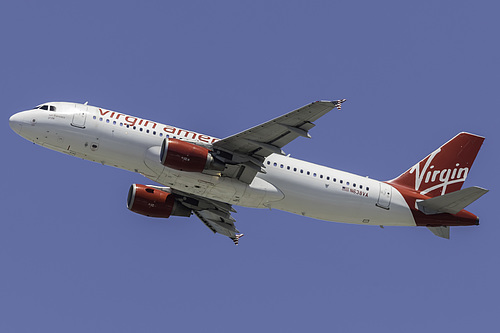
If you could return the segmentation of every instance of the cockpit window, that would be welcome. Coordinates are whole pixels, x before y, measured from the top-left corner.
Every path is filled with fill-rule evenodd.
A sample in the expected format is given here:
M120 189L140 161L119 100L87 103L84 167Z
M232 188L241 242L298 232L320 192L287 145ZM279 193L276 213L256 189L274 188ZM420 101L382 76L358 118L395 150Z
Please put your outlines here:
M42 106L38 106L33 109L38 109L52 111L56 111L56 107L51 105L40 105Z

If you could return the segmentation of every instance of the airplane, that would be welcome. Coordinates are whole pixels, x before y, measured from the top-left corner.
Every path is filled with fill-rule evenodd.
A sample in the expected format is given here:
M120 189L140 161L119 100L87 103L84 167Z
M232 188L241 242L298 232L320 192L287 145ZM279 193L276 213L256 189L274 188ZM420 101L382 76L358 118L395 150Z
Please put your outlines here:
M480 224L477 216L465 210L467 206L489 191L478 186L461 189L485 137L461 132L396 178L386 181L380 181L293 158L282 150L285 145L299 137L311 138L309 131L316 125L312 123L334 109L340 109L346 99L330 101L316 101L259 125L222 139L90 105L66 102L44 103L30 110L19 112L10 117L9 123L14 132L40 146L80 158L138 173L161 185L131 184L127 198L128 210L150 217L163 218L195 215L213 232L227 236L237 245L242 234L236 227L232 213L236 212L233 206L276 209L320 220L366 225L389 226L425 226L437 236L450 239L450 226L468 226Z

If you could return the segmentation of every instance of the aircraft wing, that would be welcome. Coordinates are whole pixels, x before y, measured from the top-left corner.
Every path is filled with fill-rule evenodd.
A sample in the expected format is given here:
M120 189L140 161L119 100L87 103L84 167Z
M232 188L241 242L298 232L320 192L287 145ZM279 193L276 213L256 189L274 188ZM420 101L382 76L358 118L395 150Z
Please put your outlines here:
M211 230L215 233L219 233L228 237L232 239L236 246L237 244L238 246L239 238L243 236L243 235L234 225L235 220L230 215L226 216L221 216L220 211L204 210L193 211L193 213Z
M228 165L223 173L224 176L236 178L244 182L249 183L253 180L257 172L265 172L263 162L266 157L273 153L280 154L284 154L281 148L298 137L300 136L310 138L308 131L316 125L313 122L336 107L340 109L342 103L347 100L343 99L335 101L320 101L314 102L264 123L218 141L213 144L213 148L216 157Z
M240 240L238 239L244 235L234 226L235 219L231 215L232 212L236 212L230 204L225 203L210 199L182 192L174 189L168 188L168 191L176 194L176 200L186 207L191 209L194 214L211 230L215 233L219 233L232 239L236 246ZM154 186L149 186L152 187L164 189L166 188Z

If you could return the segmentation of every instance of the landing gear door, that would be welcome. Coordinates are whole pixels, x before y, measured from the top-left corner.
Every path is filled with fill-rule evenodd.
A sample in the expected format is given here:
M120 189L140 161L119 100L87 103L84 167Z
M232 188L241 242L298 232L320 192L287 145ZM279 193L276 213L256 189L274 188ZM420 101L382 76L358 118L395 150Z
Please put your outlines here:
M392 196L392 188L393 187L388 184L381 182L380 181L379 196L378 200L376 204L376 205L381 208L389 210Z
M80 128L85 128L86 117L86 113L84 112L78 112L74 114L73 117L71 124L72 126Z

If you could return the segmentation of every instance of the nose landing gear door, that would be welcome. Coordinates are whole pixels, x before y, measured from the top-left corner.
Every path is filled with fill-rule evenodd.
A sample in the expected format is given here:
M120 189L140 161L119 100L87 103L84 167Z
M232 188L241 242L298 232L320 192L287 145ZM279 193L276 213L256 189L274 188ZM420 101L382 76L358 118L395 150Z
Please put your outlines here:
M86 117L86 113L84 112L78 112L74 114L73 117L71 124L72 126L80 128L85 128Z

